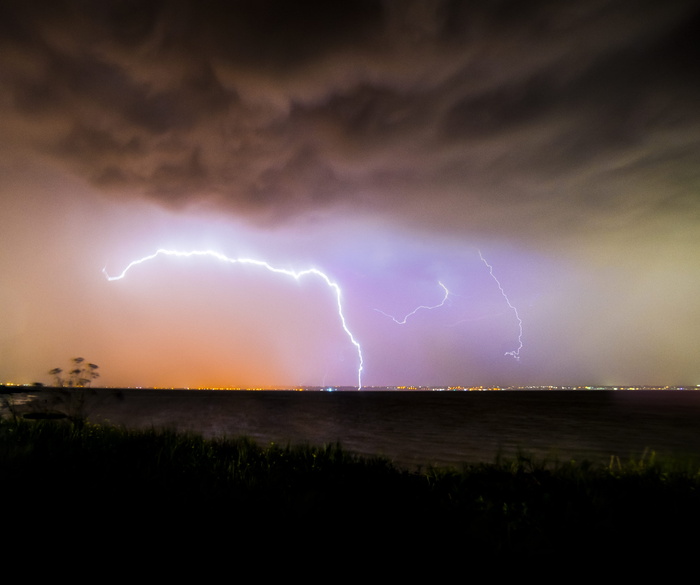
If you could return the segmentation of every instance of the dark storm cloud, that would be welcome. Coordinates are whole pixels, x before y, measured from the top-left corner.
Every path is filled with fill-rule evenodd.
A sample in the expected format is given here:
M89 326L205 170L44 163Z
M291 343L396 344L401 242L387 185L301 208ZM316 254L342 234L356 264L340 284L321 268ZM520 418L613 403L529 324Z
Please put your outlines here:
M273 220L342 207L366 212L390 210L433 225L495 225L494 230L537 229L597 222L613 214L623 221L641 220L664 209L697 214L696 192L700 182L698 44L699 11L692 2L421 2L147 1L75 2L0 3L0 77L4 117L19 117L7 127L11 136L64 161L71 169L118 196L144 193L167 205L206 200L251 218Z

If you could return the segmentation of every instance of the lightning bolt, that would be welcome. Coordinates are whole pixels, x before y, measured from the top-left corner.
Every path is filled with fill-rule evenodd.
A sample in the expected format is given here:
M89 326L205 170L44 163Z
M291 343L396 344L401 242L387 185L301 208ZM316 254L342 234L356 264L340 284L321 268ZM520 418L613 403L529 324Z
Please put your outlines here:
M218 252L210 250L184 252L175 250L159 249L154 253L129 263L121 273L115 276L110 276L104 267L102 271L108 281L113 281L123 279L131 268L149 261L161 256L172 256L180 258L201 257L210 257L225 263L251 265L264 268L273 273L289 276L297 281L306 276L315 276L321 279L334 292L337 304L337 312L343 329L352 344L356 348L359 363L358 368L358 390L362 389L363 356L360 344L349 329L343 310L341 289L337 283L332 280L323 272L315 268L311 268L300 271L296 271L275 267L264 261L247 258L232 258Z
M522 321L519 315L517 308L513 306L503 288L498 278L494 275L493 268L482 255L480 250L477 251L481 260L489 270L491 276L498 286L498 287L508 306L514 313L518 322L519 330L518 341L518 345L517 349L505 353L504 355L509 355L520 361L520 350L522 349L523 345L522 341L523 331Z
M408 318L417 313L420 309L430 310L439 308L443 306L447 300L449 295L449 291L442 282L438 282L439 286L444 290L444 296L442 300L439 304L433 306L429 306L423 305L419 306L409 313L402 319L400 320L395 317L384 312L379 309L374 309L378 312L392 319L396 323L401 325L405 324Z

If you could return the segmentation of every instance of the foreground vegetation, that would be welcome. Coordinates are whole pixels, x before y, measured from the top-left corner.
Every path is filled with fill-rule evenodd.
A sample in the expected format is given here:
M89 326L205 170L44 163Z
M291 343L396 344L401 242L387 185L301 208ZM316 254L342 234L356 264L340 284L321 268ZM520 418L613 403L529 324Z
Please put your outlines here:
M596 466L583 462L538 462L524 456L456 469L433 469L411 472L398 468L386 459L357 457L338 446L261 446L245 438L209 440L194 435L163 431L137 431L66 420L0 420L0 501L13 503L25 523L54 528L88 521L102 525L147 520L150 532L165 534L174 529L205 534L215 526L245 534L281 538L303 531L322 536L320 540L347 544L349 540L401 543L421 548L469 551L477 558L560 555L570 551L631 551L651 548L660 554L676 554L696 547L693 531L700 520L700 466L689 462L660 462L650 455L640 460L623 462L613 458L608 466Z

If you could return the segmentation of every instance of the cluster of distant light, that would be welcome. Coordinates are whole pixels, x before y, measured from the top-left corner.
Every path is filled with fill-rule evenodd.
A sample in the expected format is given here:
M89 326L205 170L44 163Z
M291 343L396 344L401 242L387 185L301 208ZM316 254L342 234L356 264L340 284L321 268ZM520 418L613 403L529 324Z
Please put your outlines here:
M428 391L432 392L453 391L471 392L478 391L600 391L700 391L700 384L694 385L674 386L666 385L600 386L555 385L533 386L434 386L374 386L364 387L364 391L392 391L403 392ZM204 390L227 391L305 391L312 392L317 391L334 392L355 391L356 387L339 386L335 387L322 386L282 387L139 387L127 387L123 386L115 387L106 386L107 389L162 390L183 390L197 391ZM32 389L36 391L41 390L44 385L40 383L32 383L0 382L0 395L5 387L9 392L18 392L10 389Z
M540 391L544 390L561 391L624 391L663 390L700 390L700 385L682 386L656 385L612 386L569 386L546 385L542 386L436 386L401 386L386 388L401 391Z
M199 250L186 252L164 249L159 249L154 253L130 262L122 272L114 276L110 276L107 272L106 267L102 270L108 281L122 280L131 268L161 256L171 256L180 258L201 257L210 257L220 261L232 264L245 264L264 268L271 272L284 275L298 280L305 276L312 275L322 279L328 287L334 291L337 305L337 312L343 329L350 341L357 351L358 361L357 379L358 383L357 389L362 389L363 356L361 346L349 328L343 310L341 288L330 277L320 270L313 268L297 271L275 267L265 261L248 258L233 258L212 250ZM514 350L504 353L519 360L523 334L522 321L516 308L512 305L501 284L494 274L492 266L486 261L480 251L478 251L480 258L489 270L491 276L497 284L507 304L514 312L519 325L518 347ZM407 320L421 310L433 310L444 306L450 294L448 288L441 282L437 282L444 292L443 300L435 305L420 305L400 319L376 309L379 312L390 318L396 323L401 325L406 324Z

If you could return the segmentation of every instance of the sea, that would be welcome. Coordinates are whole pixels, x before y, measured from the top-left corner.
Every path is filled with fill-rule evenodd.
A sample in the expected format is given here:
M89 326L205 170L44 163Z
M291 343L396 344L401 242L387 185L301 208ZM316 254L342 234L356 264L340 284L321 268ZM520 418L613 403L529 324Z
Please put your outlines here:
M346 450L365 456L384 456L402 468L456 467L523 455L549 461L587 460L605 464L619 460L674 457L700 459L700 390L563 390L541 389L485 391L405 391L382 389L355 391L294 391L270 390L256 391L98 388L86 390L38 389L14 397L24 410L79 410L92 421L139 429L156 428L192 432L209 438L247 436L262 444L295 445L324 445L339 442Z

